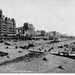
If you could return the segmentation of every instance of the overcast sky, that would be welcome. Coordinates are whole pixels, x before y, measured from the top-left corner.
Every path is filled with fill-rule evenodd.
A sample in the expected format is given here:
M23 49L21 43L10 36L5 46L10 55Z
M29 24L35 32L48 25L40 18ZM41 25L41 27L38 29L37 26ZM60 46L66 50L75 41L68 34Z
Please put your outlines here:
M32 23L35 27L36 30L40 30L53 31L57 31L61 33L72 35L75 35L75 0L0 0L0 7L3 11L3 14L8 17L13 18L16 20L16 25L17 27L22 26L23 26L23 23L26 22Z

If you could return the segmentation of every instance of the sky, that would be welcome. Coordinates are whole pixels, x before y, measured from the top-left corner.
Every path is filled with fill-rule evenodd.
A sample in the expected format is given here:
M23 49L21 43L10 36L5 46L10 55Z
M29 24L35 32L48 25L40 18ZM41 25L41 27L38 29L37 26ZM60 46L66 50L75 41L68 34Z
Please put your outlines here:
M18 27L23 26L24 22L27 22L33 24L35 28L35 30L45 30L46 32L53 31L57 31L64 34L73 35L75 36L75 0L0 0L0 9L4 10L3 11L3 14L8 17L13 18L16 20L16 27Z

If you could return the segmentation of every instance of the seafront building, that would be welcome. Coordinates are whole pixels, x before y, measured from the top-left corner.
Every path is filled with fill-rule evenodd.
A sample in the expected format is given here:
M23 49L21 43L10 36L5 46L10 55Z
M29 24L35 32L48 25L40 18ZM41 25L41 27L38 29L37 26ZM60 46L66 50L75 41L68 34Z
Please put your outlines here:
M34 28L33 24L29 24L28 22L28 27L27 31L25 30L24 29L24 34L23 33L23 26L21 27L16 28L16 34L21 34L22 36L22 34L25 35L34 36L35 34L35 26Z
M4 16L2 10L0 10L0 35L5 35L16 34L16 22L13 17L11 20L10 18Z

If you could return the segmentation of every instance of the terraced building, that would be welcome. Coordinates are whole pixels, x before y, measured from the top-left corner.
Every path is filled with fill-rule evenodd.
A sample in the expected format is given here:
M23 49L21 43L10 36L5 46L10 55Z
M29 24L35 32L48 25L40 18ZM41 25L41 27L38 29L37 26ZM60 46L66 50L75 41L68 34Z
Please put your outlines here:
M4 16L2 10L0 10L0 35L5 35L16 34L16 23L13 17L11 20L10 18Z

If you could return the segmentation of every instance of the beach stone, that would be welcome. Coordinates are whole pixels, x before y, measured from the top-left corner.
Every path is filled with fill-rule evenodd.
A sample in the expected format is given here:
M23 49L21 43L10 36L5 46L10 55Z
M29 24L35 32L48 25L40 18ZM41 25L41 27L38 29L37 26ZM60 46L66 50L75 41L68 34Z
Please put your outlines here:
M46 57L44 57L43 60L46 61L47 61Z

